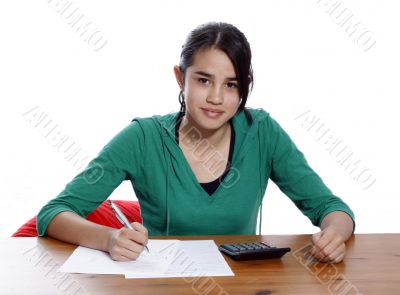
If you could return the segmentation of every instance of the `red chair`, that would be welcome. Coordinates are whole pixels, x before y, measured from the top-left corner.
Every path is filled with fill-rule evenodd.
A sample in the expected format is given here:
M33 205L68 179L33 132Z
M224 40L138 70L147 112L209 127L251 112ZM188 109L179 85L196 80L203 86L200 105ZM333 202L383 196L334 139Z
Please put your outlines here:
M118 220L109 205L107 201L104 201L99 207L88 215L86 219L99 224L119 229L123 226ZM121 210L126 216L130 222L143 222L140 214L140 209L139 202L135 201L115 200L114 202ZM28 221L19 228L11 237L37 237L36 220L36 216Z

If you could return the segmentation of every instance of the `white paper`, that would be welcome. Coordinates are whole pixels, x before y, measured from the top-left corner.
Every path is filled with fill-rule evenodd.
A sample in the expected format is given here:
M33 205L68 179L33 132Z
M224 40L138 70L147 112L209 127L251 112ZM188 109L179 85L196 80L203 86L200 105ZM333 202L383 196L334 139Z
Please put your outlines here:
M235 276L213 240L193 240L189 241L169 240L154 240L152 239L148 241L149 254L144 250L139 257L134 261L122 262L112 260L109 254L105 252L84 247L78 247L65 262L58 271L72 273L105 274L124 274L126 278L155 278L178 277L219 276Z
M163 275L171 263L178 249L180 241L178 240L149 240L147 245L149 249L149 253L143 251L139 257L134 261L122 262L112 260L109 254L105 252L80 246L71 255L58 271L62 272L77 273L104 274L124 274L128 273L132 275L138 274L146 276Z
M191 241L180 241L179 248L167 270L163 275L146 275L126 273L124 278L138 278L175 277L187 277L210 276L234 276L234 274L222 255L217 246L213 240L193 240Z

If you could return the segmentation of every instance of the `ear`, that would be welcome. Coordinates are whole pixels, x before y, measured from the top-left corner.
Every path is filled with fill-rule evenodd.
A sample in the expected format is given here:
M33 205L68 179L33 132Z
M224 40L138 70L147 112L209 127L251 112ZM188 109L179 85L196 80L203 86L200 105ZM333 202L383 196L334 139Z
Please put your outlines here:
M174 72L176 79L177 82L181 90L183 91L184 85L184 76L182 72L180 71L179 66L175 65L174 68Z

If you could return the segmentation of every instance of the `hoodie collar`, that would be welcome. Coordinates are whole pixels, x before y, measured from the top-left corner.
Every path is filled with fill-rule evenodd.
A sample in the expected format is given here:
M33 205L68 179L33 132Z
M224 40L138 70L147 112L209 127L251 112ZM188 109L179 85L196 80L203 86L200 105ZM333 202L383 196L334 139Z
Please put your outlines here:
M235 131L235 147L232 162L236 162L242 160L248 150L252 145L251 143L256 137L258 133L258 128L260 121L265 118L266 113L256 109L248 109L253 118L252 124L249 124L243 111L237 113L232 119L233 127ZM176 143L175 134L176 120L179 116L179 112L174 112L163 116L156 116L156 119L159 125L165 143L171 152L175 152L181 147Z

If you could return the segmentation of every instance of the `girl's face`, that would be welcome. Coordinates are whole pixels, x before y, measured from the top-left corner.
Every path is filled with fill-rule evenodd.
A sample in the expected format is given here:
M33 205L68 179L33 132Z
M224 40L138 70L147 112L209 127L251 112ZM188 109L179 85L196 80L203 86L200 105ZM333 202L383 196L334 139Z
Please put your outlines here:
M192 65L186 69L185 77L180 73L179 68L175 66L175 71L176 77L183 91L186 105L186 116L189 121L201 128L208 130L214 130L224 126L236 113L240 104L240 98L237 79L234 67L228 56L222 51L218 49L201 50L195 53Z

